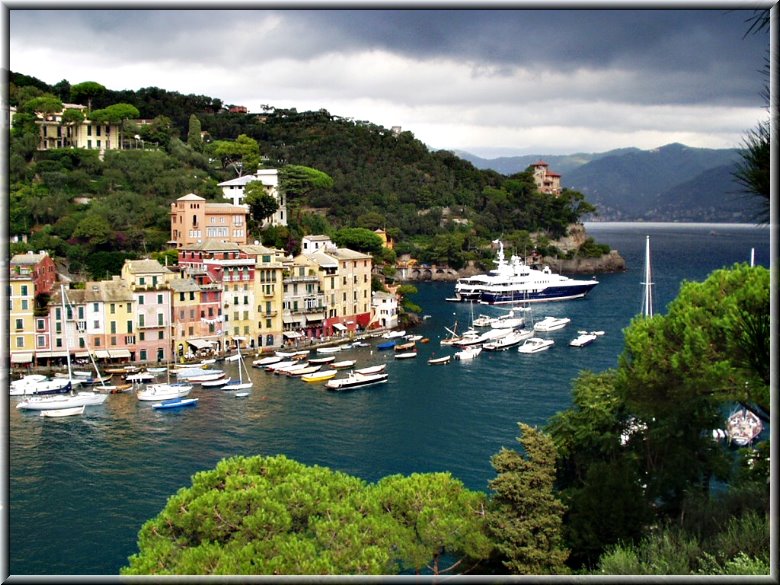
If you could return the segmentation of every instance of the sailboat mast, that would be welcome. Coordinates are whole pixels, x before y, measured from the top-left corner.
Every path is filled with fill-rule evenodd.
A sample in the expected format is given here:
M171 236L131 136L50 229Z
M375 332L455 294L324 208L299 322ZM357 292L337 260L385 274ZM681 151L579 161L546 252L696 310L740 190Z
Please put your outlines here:
M72 380L72 371L70 355L70 348L68 340L68 331L66 325L67 320L67 316L65 300L65 291L64 284L61 283L61 300L62 310L63 332L65 338L66 358L67 363L68 375L69 380Z
M652 284L653 286L650 258L650 238L649 234L646 238L645 263L644 283L644 293L642 305L642 312L645 317L653 317L653 305Z

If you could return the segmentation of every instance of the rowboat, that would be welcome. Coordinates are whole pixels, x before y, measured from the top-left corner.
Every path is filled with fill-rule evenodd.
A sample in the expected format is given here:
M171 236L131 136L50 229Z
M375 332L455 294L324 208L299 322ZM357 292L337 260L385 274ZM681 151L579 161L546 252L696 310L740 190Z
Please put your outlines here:
M75 407L50 410L40 410L40 416L45 417L53 418L57 418L76 415L80 415L84 413L85 409L85 405Z
M399 360L402 359L407 359L416 358L417 356L417 351L412 351L410 352L404 352L396 354L395 355L395 359Z
M354 370L354 374L369 375L376 374L382 372L386 369L386 364L381 364L377 365L364 368Z
M356 360L345 360L337 362L331 363L330 366L335 369L342 369L351 368L356 362Z
M302 375L301 378L304 382L312 383L323 382L331 379L335 377L338 372L335 370L327 370L323 371L320 371L313 373Z
M173 398L171 399L162 401L162 402L153 404L152 407L155 409L171 409L178 408L186 406L193 406L197 404L199 398Z
M451 355L447 355L439 358L431 358L428 360L428 364L431 365L441 365L449 363L451 361L452 357Z

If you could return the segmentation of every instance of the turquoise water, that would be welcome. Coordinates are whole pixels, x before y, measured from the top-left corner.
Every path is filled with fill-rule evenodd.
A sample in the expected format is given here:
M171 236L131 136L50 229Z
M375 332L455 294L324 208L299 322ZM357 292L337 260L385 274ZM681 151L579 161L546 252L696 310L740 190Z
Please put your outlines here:
M367 346L338 354L339 359L357 359L359 367L388 362L388 383L343 393L328 393L323 387L251 369L255 387L248 398L239 399L226 392L196 388L192 394L200 399L197 407L173 411L156 411L130 394L110 396L104 405L90 408L82 418L48 419L14 409L14 397L9 412L9 571L16 575L85 575L116 574L136 550L136 536L143 522L159 513L169 496L190 483L192 473L213 467L221 458L235 455L282 454L307 464L328 466L373 482L389 474L448 470L472 489L486 490L493 473L488 459L503 446L515 447L519 421L539 426L570 403L571 381L581 369L598 371L615 366L622 347L622 331L640 309L645 234L651 235L657 312L663 312L684 279L703 280L712 269L748 261L753 246L757 263L769 266L769 230L740 226L700 226L669 224L588 224L589 234L619 250L629 264L626 273L597 276L600 283L586 299L534 306L534 316L557 315L573 319L567 329L545 334L557 342L550 350L533 356L507 352L484 352L472 362L453 362L444 366L427 366L426 358L453 352L437 343L456 317L462 325L470 320L469 306L444 302L452 294L453 284L421 283L413 300L430 316L415 332L430 338L415 360L393 361L393 353ZM604 330L606 334L588 347L577 349L567 346L579 329ZM501 308L477 306L474 313L502 314ZM235 377L235 365L225 364L223 368Z

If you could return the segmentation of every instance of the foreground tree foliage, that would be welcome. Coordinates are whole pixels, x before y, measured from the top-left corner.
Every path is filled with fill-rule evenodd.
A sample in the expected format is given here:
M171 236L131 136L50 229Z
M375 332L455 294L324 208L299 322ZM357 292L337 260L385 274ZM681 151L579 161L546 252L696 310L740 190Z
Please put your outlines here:
M453 567L472 569L493 550L484 530L485 495L467 490L447 473L390 476L373 485L354 477L319 466L310 467L281 456L271 457L234 457L220 462L214 470L196 473L191 487L178 490L158 516L144 524L139 534L139 553L130 557L128 566L122 569L122 575L159 574L217 575L286 574L393 574L406 570L420 571L430 563L430 571L438 572L440 558L454 559Z
M503 563L512 574L526 575L557 574L566 572L565 562L569 552L563 547L561 530L564 506L553 492L555 473L556 450L553 441L540 431L528 425L520 423L521 436L518 440L522 443L526 457L514 450L504 448L490 460L498 475L489 484L494 493L489 516L489 528L497 543L497 547L504 558Z
M705 282L684 282L678 296L668 306L667 314L648 318L637 317L625 331L625 347L616 369L600 374L584 373L575 381L573 407L554 416L547 427L558 448L558 486L569 509L565 523L566 541L572 548L572 564L592 566L607 546L638 541L651 525L674 521L691 529L691 508L710 501L711 479L728 482L732 491L748 483L760 488L751 492L754 505L760 509L768 499L768 448L762 444L735 454L712 439L712 430L725 427L724 413L736 403L746 403L769 417L769 270L743 264L712 272ZM695 529L697 537L718 528L699 523ZM737 516L745 512L743 508L734 511Z

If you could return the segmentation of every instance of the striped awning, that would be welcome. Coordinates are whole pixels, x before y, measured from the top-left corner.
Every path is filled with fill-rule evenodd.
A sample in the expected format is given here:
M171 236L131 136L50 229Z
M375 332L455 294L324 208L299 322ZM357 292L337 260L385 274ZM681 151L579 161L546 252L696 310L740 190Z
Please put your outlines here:
M97 358L102 359L111 358L110 354L108 350L98 350L94 351L94 357Z

